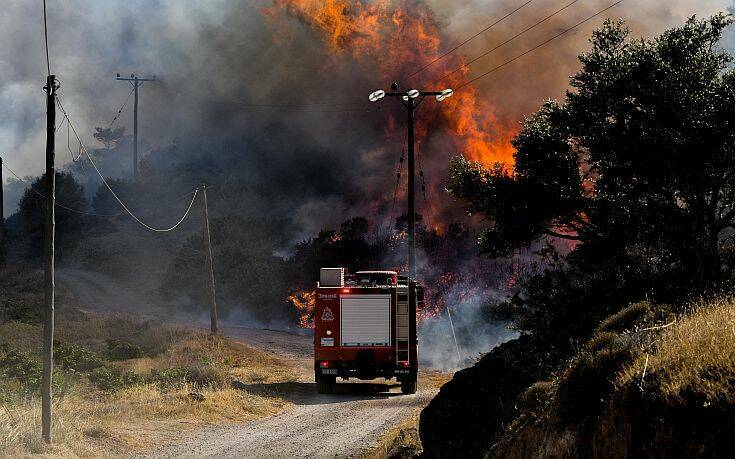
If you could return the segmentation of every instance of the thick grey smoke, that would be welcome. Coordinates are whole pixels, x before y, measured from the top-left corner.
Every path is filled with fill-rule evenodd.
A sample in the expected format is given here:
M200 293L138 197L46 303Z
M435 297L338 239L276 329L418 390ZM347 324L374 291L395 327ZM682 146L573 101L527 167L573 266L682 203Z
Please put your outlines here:
M339 222L341 211L357 207L385 211L374 202L388 200L399 145L386 145L386 113L364 113L373 108L365 101L366 92L389 83L378 79L381 71L347 53L337 62L312 27L296 18L272 20L262 11L271 1L215 0L204 2L173 0L133 0L125 2L74 1L48 1L51 65L61 82L61 96L87 144L95 146L92 127L106 125L129 91L128 84L113 80L116 73L158 76L159 82L145 86L141 93L141 136L150 147L200 142L200 149L217 149L216 142L224 138L256 138L260 146L258 167L271 166L273 180L282 180L282 196L292 202L288 209L306 231ZM41 5L23 0L6 0L0 20L0 150L8 165L23 175L38 174L43 169L44 115L43 85L45 72ZM479 95L492 101L502 121L512 124L522 114L531 111L546 97L560 96L590 29L601 21L594 21L570 37L541 50L478 83ZM658 2L651 0L621 5L609 14L627 19L637 34L651 34L678 23L689 14L709 14L727 8L726 0ZM518 2L507 0L501 2L428 0L447 46L517 6ZM600 7L604 1L580 2L563 15L472 66L471 74L515 54ZM472 57L560 6L555 0L539 0L462 49ZM447 157L460 151L431 152L426 159L427 176L434 178L429 188L438 194ZM256 105L295 105L320 103L302 109L265 107ZM337 179L334 187L315 187L312 183ZM129 108L119 125L131 127ZM13 209L17 197L11 192L6 207ZM242 172L262 177L263 169ZM59 147L59 163L69 161Z
M107 126L129 92L129 85L115 80L115 74L155 75L159 81L142 86L140 126L144 156L157 147L156 162L188 163L214 186L223 199L213 199L215 213L234 212L244 216L284 218L295 226L294 240L311 236L354 215L366 215L374 222L389 218L403 129L403 112L390 100L371 106L366 94L391 82L376 56L334 52L309 22L283 11L275 17L264 12L274 1L218 0L131 0L120 2L90 0L48 1L51 68L61 82L60 96L87 145L101 147L92 137L94 126ZM497 118L497 133L517 128L520 117L536 109L545 98L562 98L568 79L578 67L577 55L586 49L590 31L607 16L624 18L637 36L650 36L679 23L692 14L703 16L726 10L731 0L626 1L605 15L476 83L477 97L488 102L493 112L476 114ZM23 176L42 173L45 132L43 25L40 1L4 0L0 26L0 152L6 164ZM522 4L520 0L414 0L396 3L410 12L428 5L434 17L423 19L439 27L443 50ZM449 200L442 188L448 157L462 152L449 147L440 125L428 123L432 136L421 143L421 153L429 190L427 204L420 203L418 211L444 221L461 218L461 206ZM462 359L485 351L511 334L501 322L478 331L479 313L487 298L449 294L446 302L453 309ZM470 67L470 78L517 55L612 2L581 0L558 16ZM556 0L536 0L509 19L461 49L471 59L569 2ZM423 325L424 353L447 363L454 352L445 314ZM14 209L23 187L3 173L10 190L5 196L6 213ZM65 130L60 130L57 155L60 167L67 162ZM114 176L130 175L122 159L104 172ZM118 125L130 129L132 114L130 104ZM416 69L421 63L397 62L396 72ZM419 115L431 119L433 113L428 100ZM431 68L412 84L436 77ZM236 203L237 208L217 209L217 202Z

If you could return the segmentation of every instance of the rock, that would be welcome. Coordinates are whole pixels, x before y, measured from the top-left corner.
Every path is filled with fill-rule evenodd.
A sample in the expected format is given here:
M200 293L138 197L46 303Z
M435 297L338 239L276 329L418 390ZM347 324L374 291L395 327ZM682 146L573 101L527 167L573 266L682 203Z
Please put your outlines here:
M419 431L425 457L482 457L500 437L504 429L518 414L516 399L531 384L546 377L550 369L534 349L528 337L522 336L497 347L480 359L474 366L458 371L421 413Z

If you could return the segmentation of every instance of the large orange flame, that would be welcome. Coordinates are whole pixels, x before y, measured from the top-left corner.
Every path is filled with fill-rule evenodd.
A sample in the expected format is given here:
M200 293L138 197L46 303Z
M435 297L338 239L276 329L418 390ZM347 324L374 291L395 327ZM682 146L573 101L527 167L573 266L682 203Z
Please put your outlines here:
M263 10L269 18L276 18L281 11L298 18L317 32L336 60L347 54L358 62L363 61L370 72L380 71L376 83L384 84L402 75L404 79L403 84L427 90L440 90L446 88L460 88L451 99L430 111L426 109L417 121L417 139L419 143L428 136L429 130L449 133L453 150L450 154L462 154L468 158L490 165L499 163L512 168L514 151L509 142L519 128L499 121L491 104L479 99L472 85L463 86L467 81L467 68L463 66L462 56L456 52L437 62L421 73L411 78L405 77L441 55L442 39L431 9L421 2L381 0L368 2L357 0L273 0L273 5ZM389 124L389 132L399 132L394 128L396 123L393 119Z

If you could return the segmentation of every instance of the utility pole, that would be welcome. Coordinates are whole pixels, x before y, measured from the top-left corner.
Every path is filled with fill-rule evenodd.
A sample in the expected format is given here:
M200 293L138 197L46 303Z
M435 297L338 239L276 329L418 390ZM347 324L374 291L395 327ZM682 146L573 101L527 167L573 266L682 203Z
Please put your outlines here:
M3 236L2 232L4 227L4 221L3 188L3 161L1 156L0 159L0 239L1 241Z
M134 112L133 129L134 133L133 152L133 177L138 178L138 89L145 82L156 81L155 76L151 78L138 78L135 74L131 74L130 78L124 78L118 73L116 79L120 81L128 81L134 87Z
M44 272L45 294L45 318L43 332L43 362L42 385L42 434L46 443L50 444L52 440L51 423L52 384L53 364L54 308L54 291L55 285L54 260L55 250L54 246L55 232L55 128L56 121L55 102L56 93L59 87L54 75L48 75L45 89L47 96L47 131L45 191L46 195L45 222L45 248L44 252L45 266Z
M391 84L391 92L386 93L384 90L377 90L370 94L369 99L372 102L376 102L386 96L397 97L398 99L407 110L408 183L408 191L407 195L408 199L407 207L408 227L408 259L409 277L416 279L415 252L415 137L414 131L415 127L415 112L417 108L426 96L435 96L437 101L442 101L453 94L452 89L446 89L442 91L421 91L414 89L404 92L399 92L399 84L395 82Z
M211 330L211 334L215 336L218 332L216 300L215 283L213 264L211 241L207 197L206 191L207 187L204 183L202 186L203 198L203 237L205 253L206 257L208 286L210 297L210 308Z
M4 185L3 178L3 161L1 156L0 159L0 263L2 263L3 255L3 251L5 250L4 243L5 232L4 221L4 203L3 189Z

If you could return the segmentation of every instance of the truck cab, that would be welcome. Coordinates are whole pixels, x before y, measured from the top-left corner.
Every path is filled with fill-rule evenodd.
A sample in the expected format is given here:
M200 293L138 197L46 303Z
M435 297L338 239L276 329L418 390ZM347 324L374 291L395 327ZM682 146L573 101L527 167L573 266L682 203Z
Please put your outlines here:
M314 345L315 362L314 367L318 393L332 393L338 377L347 380L351 378L366 380L378 378L397 379L404 394L411 394L416 392L418 367L417 356L416 311L423 303L423 290L416 281L393 271L360 271L349 275L344 268L322 268L316 291Z

